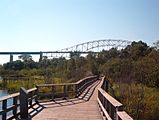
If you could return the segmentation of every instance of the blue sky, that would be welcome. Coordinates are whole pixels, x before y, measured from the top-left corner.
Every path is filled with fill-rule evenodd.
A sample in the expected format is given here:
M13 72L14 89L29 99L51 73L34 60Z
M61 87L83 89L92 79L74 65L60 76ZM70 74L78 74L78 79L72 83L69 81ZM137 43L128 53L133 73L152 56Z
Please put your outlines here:
M104 39L123 39L135 41L141 40L149 44L153 43L157 40L159 40L159 0L0 0L0 39L1 43L0 47L0 51L47 51L56 50L64 48L84 42L93 40ZM0 55L0 63L4 60Z

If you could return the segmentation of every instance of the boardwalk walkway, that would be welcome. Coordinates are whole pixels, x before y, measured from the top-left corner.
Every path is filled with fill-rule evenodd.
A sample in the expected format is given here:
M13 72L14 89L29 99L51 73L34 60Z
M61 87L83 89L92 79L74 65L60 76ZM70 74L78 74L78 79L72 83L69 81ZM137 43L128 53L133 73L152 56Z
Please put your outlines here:
M102 116L101 116L97 101L97 87L98 89L100 85L100 81L98 81L91 86L87 88L79 98L73 99L63 100L59 101L45 102L35 106L30 111L31 118L34 120L102 120Z

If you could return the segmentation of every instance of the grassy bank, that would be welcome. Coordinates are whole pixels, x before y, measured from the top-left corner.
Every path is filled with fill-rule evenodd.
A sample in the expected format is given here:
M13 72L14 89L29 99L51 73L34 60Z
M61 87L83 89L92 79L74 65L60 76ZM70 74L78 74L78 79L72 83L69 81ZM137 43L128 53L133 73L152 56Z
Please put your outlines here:
M159 89L145 86L146 85L140 84L125 84L121 83L123 84L113 84L112 89L113 87L115 97L125 106L125 109L129 114L131 116L136 120L158 120L159 116L158 112L159 110Z
M32 78L34 77L30 78L26 79L28 80L24 79L26 80L19 79L0 81L0 89L4 89L8 90L9 93L12 93L19 92L20 87L25 87L23 88L29 89L34 87L38 84L46 84L46 82L45 78L41 77L36 77ZM60 78L53 78L49 80L49 83L55 84L66 83L71 82L71 80L64 80Z

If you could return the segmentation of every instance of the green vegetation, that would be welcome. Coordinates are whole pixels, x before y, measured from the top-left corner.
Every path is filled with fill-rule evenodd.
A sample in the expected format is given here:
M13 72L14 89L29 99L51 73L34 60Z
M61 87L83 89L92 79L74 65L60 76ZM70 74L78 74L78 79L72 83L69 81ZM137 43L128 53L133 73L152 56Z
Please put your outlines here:
M120 82L129 83L135 82L136 83L141 83L147 86L154 87L158 88L159 83L159 53L156 49L152 48L151 48L144 43L140 41L141 42L133 42L131 46L129 46L123 50L119 51L118 51L115 49L111 49L110 51L106 51L106 54L108 54L104 56L106 61L102 64L101 64L99 68L100 72L106 75L114 81L120 83ZM109 52L113 52L112 57L110 54L109 56Z
M130 84L124 83L126 84L121 83L123 84L114 84L113 86L113 90L114 88L116 98L123 104L124 104L125 108L125 109L128 113L131 116L136 120L156 120L158 119L159 103L159 90L156 88L148 87L142 84Z
M110 81L111 85L111 94L122 103L124 104L125 108L126 111L136 120L157 120L159 116L157 113L159 110L159 52L156 48L152 48L148 46L144 43L140 41L141 42L134 42L129 46L127 46L124 50L118 51L116 49L112 49L109 51L104 51L106 56L105 57L103 53L101 55L106 61L99 65L100 74L101 73L102 73L107 76L107 77Z
M98 71L96 67L96 66L92 66L93 63L95 65L95 56L91 55L91 54L86 57L80 57L80 55L75 52L70 54L71 58L68 60L62 57L60 58L47 59L47 57L44 57L43 59L38 62L33 61L31 56L29 55L22 55L18 57L22 59L23 60L12 61L14 62L9 62L0 67L0 75L3 79L3 81L1 81L0 86L1 88L9 90L10 93L14 92L19 91L19 88L23 86L24 87L28 89L33 87L37 84L43 84L52 83L54 84L71 82L75 82L83 77L91 75Z
M33 61L31 55L20 56L21 60L16 61L7 63L0 67L0 75L4 78L3 82L1 82L0 87L5 87L11 91L15 91L19 89L19 87L23 86L27 88L32 88L35 84L48 83L52 83L75 82L80 79L84 77L89 75L96 74L104 75L110 80L111 86L111 92L113 96L124 104L127 112L136 120L154 120L158 119L159 115L157 113L159 110L159 61L158 40L155 47L150 47L145 43L141 41L137 42L133 42L123 50L118 50L115 48L108 50L109 51L104 50L97 55L89 54L85 57L80 56L79 51L72 52L70 55L70 59L60 58L47 59L47 56L37 62Z

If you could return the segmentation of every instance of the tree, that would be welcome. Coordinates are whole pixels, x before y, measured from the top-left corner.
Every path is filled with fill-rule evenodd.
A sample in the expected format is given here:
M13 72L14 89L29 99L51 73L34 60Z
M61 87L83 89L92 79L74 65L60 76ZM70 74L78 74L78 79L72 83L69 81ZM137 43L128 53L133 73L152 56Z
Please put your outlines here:
M23 55L18 56L18 58L23 60L24 61L28 61L32 60L32 56L29 54L21 54Z
M96 56L94 54L90 53L89 53L86 58L87 60L87 71L91 73L92 74L98 74L98 64L96 60Z
M132 42L132 44L128 46L123 50L122 51L120 56L122 57L120 58L131 58L131 59L136 61L136 60L140 59L140 58L145 56L149 53L149 49L150 49L148 45L147 47L147 44L141 41L137 42Z
M152 50L149 54L139 61L136 62L134 66L135 70L134 68L135 78L133 78L137 80L135 81L137 81L144 84L148 86L157 87L159 87L159 63L158 65L159 61L159 52L158 52L154 49L152 49ZM141 82L141 78L142 76L143 80Z
M70 54L70 58L79 58L81 54L77 51L72 52Z
M3 65L6 70L19 70L24 69L24 63L22 61L18 60L17 61L9 62Z
M154 47L159 50L159 40L156 40L158 41L154 43Z
M44 74L44 80L45 84L49 84L53 83L53 72L51 68L46 68L44 71L43 76Z

